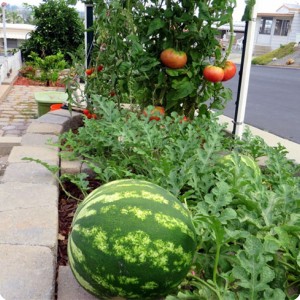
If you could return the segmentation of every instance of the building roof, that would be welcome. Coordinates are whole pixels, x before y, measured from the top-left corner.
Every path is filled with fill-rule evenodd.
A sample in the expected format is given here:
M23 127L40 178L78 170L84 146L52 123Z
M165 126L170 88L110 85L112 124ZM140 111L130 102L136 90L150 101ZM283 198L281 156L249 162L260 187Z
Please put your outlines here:
M7 23L5 24L6 32L6 38L9 39L16 39L23 40L27 39L31 31L35 30L35 26L34 25L26 24L15 24ZM0 38L4 38L3 25L1 22L0 27Z
M30 24L20 24L6 23L6 29L10 29L25 30L30 30L30 31L35 29L35 26ZM4 28L3 27L3 23L0 23L0 29Z
M244 32L245 30L245 22L234 22L233 25L233 30L236 31ZM229 24L225 24L219 27L218 28L218 29L223 30L230 30L230 28Z
M290 17L292 18L295 14L295 13L299 11L300 13L300 4L293 4L285 3L276 10L276 12L261 12L257 13L257 16L276 17Z
M276 13L257 13L258 18L259 17L263 16L268 17L288 17L292 18L294 17L294 13L278 13L274 12Z
M292 4L286 3L284 4L280 7L277 9L280 10L282 8L286 8L290 10L300 10L300 4Z

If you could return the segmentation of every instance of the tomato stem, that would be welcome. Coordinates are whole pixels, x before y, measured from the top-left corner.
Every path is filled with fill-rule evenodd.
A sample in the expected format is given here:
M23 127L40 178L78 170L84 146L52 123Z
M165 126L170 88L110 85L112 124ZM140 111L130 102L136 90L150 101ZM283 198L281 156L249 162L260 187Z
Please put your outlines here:
M231 53L232 48L234 39L234 35L233 22L233 17L231 16L229 24L230 28L230 37L229 44L224 57L222 61L221 66L223 66L224 67L226 62L228 58Z

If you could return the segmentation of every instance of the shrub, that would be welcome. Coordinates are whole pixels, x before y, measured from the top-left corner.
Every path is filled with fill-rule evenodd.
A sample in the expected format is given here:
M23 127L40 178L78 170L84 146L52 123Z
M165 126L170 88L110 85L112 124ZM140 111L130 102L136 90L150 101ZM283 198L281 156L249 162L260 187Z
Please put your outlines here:
M84 28L83 23L75 9L68 6L64 0L50 0L37 6L31 6L36 24L36 29L31 34L29 38L22 44L21 49L24 59L27 60L31 52L37 53L41 58L61 52L67 61L72 62L69 53L75 54L79 48L83 49L84 33Z
M252 61L253 64L265 65L273 61L271 60L274 58L280 59L294 52L295 50L295 46L294 48L295 43L293 42L283 46L281 44L280 48L277 49L263 55L253 58Z

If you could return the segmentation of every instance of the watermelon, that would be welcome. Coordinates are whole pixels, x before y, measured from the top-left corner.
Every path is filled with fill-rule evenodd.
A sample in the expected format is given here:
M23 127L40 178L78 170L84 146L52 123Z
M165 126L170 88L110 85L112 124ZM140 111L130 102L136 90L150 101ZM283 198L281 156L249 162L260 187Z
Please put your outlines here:
M120 296L129 299L158 299L176 290L189 271L196 251L197 242L196 233L189 212L178 199L164 189L152 183L141 180L125 179L111 182L104 185L91 192L78 207L74 216L68 242L68 251L69 263L75 277L81 286L89 292L100 298Z
M238 159L239 164L237 164L241 167L242 166L246 166L252 169L254 175L257 177L261 175L261 171L258 165L252 157L242 154L236 154ZM221 158L219 162L229 170L232 168L236 160L234 156L234 154L227 154Z

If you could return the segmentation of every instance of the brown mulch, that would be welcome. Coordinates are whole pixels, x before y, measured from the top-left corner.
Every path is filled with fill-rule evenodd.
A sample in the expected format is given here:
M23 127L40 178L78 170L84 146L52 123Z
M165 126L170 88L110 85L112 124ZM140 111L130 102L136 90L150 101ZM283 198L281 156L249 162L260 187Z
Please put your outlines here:
M15 79L14 85L18 85L33 86L46 86L46 83L44 82L39 81L30 79L26 77L21 76L17 76L16 81ZM50 87L65 87L65 84L62 83L58 81L56 82L50 82Z
M57 266L64 266L68 264L67 249L68 237L71 230L71 225L73 218L75 212L79 202L77 200L70 198L61 190L60 193L58 210L59 218L58 246L57 261ZM83 196L77 187L73 184L69 183L64 183L66 190L74 196L83 199Z
M58 212L59 214L59 224L58 241L57 264L59 266L63 266L67 265L68 261L67 250L68 237L70 233L71 229L71 224L77 207L79 203L77 200L70 198L61 190L60 192ZM73 184L67 181L64 185L65 189L73 196L80 199L84 199L84 197L80 190ZM89 180L90 193L94 189L100 186L100 182L91 178Z

